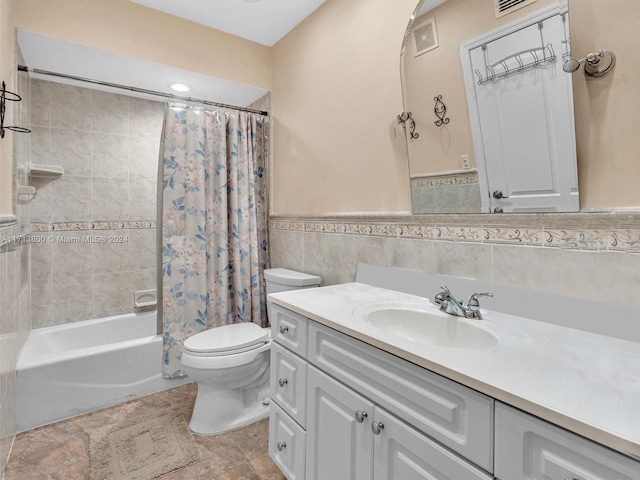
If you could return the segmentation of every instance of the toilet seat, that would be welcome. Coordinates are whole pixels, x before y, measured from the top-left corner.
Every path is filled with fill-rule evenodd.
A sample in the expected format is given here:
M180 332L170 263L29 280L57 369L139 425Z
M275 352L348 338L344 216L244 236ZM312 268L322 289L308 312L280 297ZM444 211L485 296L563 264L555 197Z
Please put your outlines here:
M184 351L190 355L194 356L209 357L214 357L238 354L256 349L264 345L270 340L270 330L262 328L254 323L237 323L214 328L201 332L190 337L185 340L183 346Z

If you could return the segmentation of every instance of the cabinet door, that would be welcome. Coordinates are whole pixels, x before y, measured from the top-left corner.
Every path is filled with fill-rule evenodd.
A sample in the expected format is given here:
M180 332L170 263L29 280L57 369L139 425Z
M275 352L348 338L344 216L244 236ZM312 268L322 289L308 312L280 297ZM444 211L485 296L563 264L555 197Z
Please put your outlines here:
M271 385L271 396L286 412L304 428L306 425L306 397L307 365L304 360L274 342L271 344L271 363L270 367Z
M375 424L373 429L374 433L374 480L493 480L492 476L481 470L380 408L376 406L374 420Z
M309 365L308 370L308 387L307 396L308 402L306 468L306 480L355 480L372 479L372 434L370 426L373 415L373 404L343 385Z
M496 401L495 450L496 454L495 475L502 480L518 479L529 480L640 480L640 463L634 460L528 414Z

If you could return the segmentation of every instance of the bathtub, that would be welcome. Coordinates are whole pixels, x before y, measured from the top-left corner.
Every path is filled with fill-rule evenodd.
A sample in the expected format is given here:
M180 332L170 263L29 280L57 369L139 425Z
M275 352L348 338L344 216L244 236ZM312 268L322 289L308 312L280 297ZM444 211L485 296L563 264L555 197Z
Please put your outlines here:
M162 336L156 334L156 311L115 316L32 330L18 358L16 382L16 430L22 431L119 403L141 396L177 386L190 381L185 377L178 379L163 379L162 374Z

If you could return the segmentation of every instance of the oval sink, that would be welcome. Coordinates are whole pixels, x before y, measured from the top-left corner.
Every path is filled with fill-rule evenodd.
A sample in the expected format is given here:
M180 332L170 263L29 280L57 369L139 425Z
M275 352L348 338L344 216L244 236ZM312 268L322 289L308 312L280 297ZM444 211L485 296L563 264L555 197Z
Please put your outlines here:
M471 322L478 322L478 320L465 319L447 314L429 304L403 302L395 303L384 302L359 306L354 311L355 317L363 321L386 335L391 335L413 341L451 348L480 349L494 347L498 342L498 338L490 332Z

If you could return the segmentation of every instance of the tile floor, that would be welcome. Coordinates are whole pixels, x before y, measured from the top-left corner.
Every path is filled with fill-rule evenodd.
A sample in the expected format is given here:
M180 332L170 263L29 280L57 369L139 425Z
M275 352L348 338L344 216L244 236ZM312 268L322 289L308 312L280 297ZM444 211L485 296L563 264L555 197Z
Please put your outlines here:
M103 427L109 423L121 422L144 413L171 406L181 406L186 422L190 418L196 396L196 384L192 383L172 389L25 432L16 437L5 475L5 480L83 480L89 478L89 433L92 428ZM268 418L254 424L223 434L210 436L194 435L197 444L193 446L202 450L203 460L162 476L161 480L284 480L284 476L273 463L267 453L268 437Z

